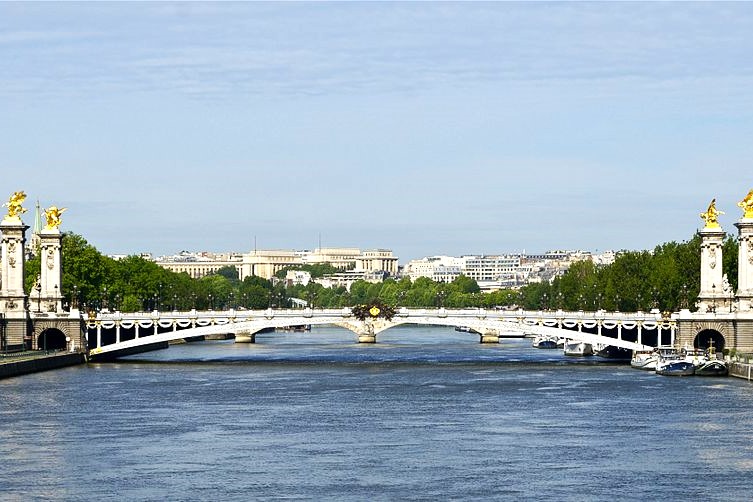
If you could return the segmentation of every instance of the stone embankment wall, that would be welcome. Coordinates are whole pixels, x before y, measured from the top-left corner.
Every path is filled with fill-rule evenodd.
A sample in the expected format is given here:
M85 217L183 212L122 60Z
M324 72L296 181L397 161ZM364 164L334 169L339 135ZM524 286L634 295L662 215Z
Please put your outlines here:
M753 380L753 364L734 361L730 363L729 370L729 375L734 377L743 378L749 381Z
M45 357L16 361L1 362L0 366L0 379L49 370L86 363L84 353L68 353L66 354L52 355Z

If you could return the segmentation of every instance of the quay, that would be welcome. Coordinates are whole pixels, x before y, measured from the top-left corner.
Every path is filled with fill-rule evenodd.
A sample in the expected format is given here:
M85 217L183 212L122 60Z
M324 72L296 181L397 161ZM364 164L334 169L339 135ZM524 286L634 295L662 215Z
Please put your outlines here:
M741 378L746 380L750 382L753 378L753 363L750 363L751 359L748 359L748 362L736 361L730 361L729 366L728 375L732 377Z
M51 353L39 353L29 352L21 354L9 356L4 356L0 358L0 379L9 378L22 375L67 367L86 363L85 353L81 352L72 353L59 351Z

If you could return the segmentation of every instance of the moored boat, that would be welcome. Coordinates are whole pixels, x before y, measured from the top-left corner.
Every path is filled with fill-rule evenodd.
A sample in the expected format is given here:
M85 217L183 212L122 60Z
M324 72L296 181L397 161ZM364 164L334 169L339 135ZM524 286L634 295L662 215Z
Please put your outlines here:
M728 376L728 369L727 365L724 361L718 360L709 360L699 366L695 368L694 374L700 376Z
M658 347L656 351L658 355L658 359L656 363L656 373L669 376L684 376L693 375L695 371L695 367L692 361L687 359L685 353L679 351L673 347Z
M557 349L557 340L553 338L546 336L542 336L536 335L533 340L532 345L534 348L547 349Z
M630 364L634 368L645 370L655 371L657 362L659 358L658 352L651 350L653 351L634 351Z
M630 361L632 356L632 351L628 349L611 345L602 345L598 347L594 347L595 351L595 355L604 358L612 360L626 361Z
M656 373L661 375L672 376L684 376L693 375L695 372L695 368L692 363L680 358L672 358L668 359L660 358L656 366Z
M570 340L565 343L564 348L564 354L570 356L593 356L593 348L591 344L580 341Z

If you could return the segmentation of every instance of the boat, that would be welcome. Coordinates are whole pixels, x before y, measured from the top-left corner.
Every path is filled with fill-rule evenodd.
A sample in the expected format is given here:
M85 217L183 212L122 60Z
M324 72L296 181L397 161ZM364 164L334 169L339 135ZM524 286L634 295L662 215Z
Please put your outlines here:
M700 349L694 349L694 353L693 355L697 362L695 362L695 375L702 376L728 376L728 366L726 362L719 359L714 347L712 345L705 351L700 351ZM702 352L702 357L697 355L698 351Z
M692 363L687 361L682 358L660 358L656 366L656 373L661 375L672 376L684 376L693 375L695 372L695 367Z
M293 325L282 327L276 328L276 331L289 332L306 332L311 330L311 325L305 324L303 325Z
M631 366L638 369L655 371L659 360L663 358L674 358L679 357L678 350L671 346L663 346L647 351L635 351L631 359Z
M557 349L557 340L553 338L546 336L536 335L533 340L532 345L534 348L545 349Z
M632 351L628 349L611 345L601 345L594 348L595 355L604 358L612 360L626 361L630 361L632 357Z
M630 364L633 368L654 371L656 370L656 364L659 358L658 352L654 350L650 351L635 351L632 356Z
M456 328L455 326L455 331L462 332L474 333L478 333L479 332L470 327L466 326L457 326Z
M685 360L693 364L695 368L698 368L711 360L708 355L703 349L689 348L685 347L682 351Z
M564 348L564 354L570 356L589 356L593 355L593 348L591 344L585 342L573 340L570 340L565 343Z
M695 368L694 374L700 376L728 376L728 368L725 362L720 360L713 359L707 361L699 366Z

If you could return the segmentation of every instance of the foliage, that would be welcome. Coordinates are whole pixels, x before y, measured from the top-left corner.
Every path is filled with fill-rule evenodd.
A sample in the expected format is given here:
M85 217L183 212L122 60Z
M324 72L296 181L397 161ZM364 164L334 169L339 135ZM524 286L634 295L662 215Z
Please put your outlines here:
M238 270L233 266L229 265L220 268L216 271L214 275L223 276L234 284L240 282L238 275Z
M315 264L308 264L297 266L286 267L275 273L275 277L281 279L285 278L288 270L300 270L309 272L312 278L319 278L325 275L334 274L342 271L345 269L336 267L328 263L317 263Z

